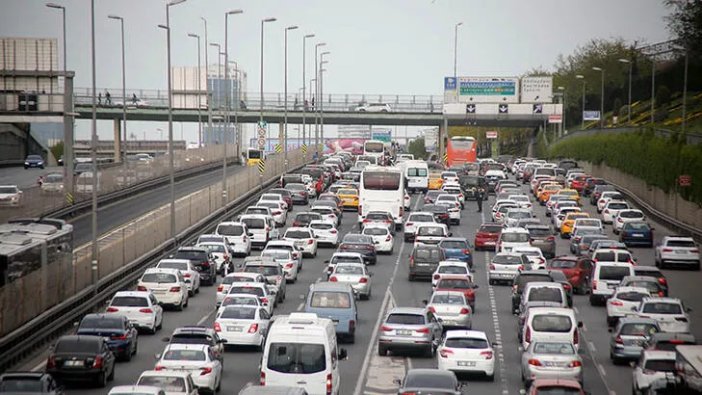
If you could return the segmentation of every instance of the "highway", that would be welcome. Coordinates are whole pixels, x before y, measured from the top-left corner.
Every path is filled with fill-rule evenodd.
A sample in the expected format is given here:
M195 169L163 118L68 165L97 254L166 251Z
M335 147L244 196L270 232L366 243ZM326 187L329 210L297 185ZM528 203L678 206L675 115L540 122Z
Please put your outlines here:
M0 185L16 185L21 189L25 189L29 187L37 186L37 180L39 176L46 175L52 173L62 173L64 168L59 166L55 167L46 167L45 169L35 168L23 169L25 168L17 166L15 167L8 167L0 168Z
M377 355L375 335L386 292L388 305L405 306L419 306L430 294L430 282L409 282L407 278L407 261L413 245L402 242L401 232L396 234L394 256L380 255L376 266L370 266L373 276L373 297L367 301L359 301L359 321L355 344L344 344L350 358L341 362L341 394L395 394L397 389L392 379L402 378L407 368L436 367L436 359L413 356L397 356L381 357ZM484 330L492 341L498 341L495 382L489 382L474 378L460 377L468 381L465 393L478 394L517 394L522 387L519 370L520 352L516 335L516 317L511 314L510 286L488 286L486 266L494 252L474 252L475 282L480 286L476 294L476 311L473 320L473 329ZM585 363L585 388L592 394L622 394L631 392L631 369L628 365L614 366L609 359L609 334L606 327L604 307L591 307L586 296L574 295L574 306L577 316L584 324L581 334L581 353ZM140 335L138 355L129 363L118 363L115 379L109 386L133 384L142 371L152 369L155 363L154 354L161 352L165 344L161 339L179 326L196 324L212 326L215 303L215 287L204 287L184 312L166 311L163 327L156 335ZM235 393L249 383L258 383L260 352L252 349L237 348L228 350L225 356L225 371L222 385L223 393ZM321 280L324 261L332 255L334 249L320 249L316 259L306 258L298 282L288 285L286 301L275 310L275 314L285 314L302 310L304 297L310 283ZM686 305L692 308L692 332L698 338L702 338L702 332L699 325L702 301L695 297L699 272L665 269L671 296L682 298ZM461 225L450 228L454 235L466 237L472 242L476 229L487 218L488 212L480 214L475 211L475 203L468 202L462 214ZM653 265L653 249L637 248L632 250L640 265ZM355 212L346 212L340 230L342 234L358 230ZM109 389L70 387L67 394L107 394ZM18 368L42 370L46 352ZM557 239L557 255L568 254L568 240ZM662 225L654 223L657 240L671 232ZM549 223L541 206L535 205L535 213L545 223ZM415 194L412 205L413 209L421 208L421 202ZM585 200L584 209L596 216L594 208ZM606 234L614 238L609 225ZM294 213L303 209L297 205ZM289 215L289 223L294 215Z

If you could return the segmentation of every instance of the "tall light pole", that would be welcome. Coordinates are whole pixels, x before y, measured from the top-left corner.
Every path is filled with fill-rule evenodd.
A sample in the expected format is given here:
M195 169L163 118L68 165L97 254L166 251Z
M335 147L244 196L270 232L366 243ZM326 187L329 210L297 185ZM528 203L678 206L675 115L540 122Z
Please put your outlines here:
M458 27L462 26L464 22L460 22L455 24L454 29L454 57L453 74L454 80L457 76L457 42L458 34L457 36L458 31Z
M167 38L167 57L168 99L168 149L169 161L170 207L170 223L171 237L175 239L176 234L175 191L174 168L173 130L172 97L172 81L171 58L171 42L170 19L170 7L180 4L187 0L171 0L166 6L166 25L158 25L158 27L166 30Z
M306 132L306 120L305 115L307 104L306 91L305 93L306 83L306 65L305 61L306 55L306 43L307 39L315 37L315 34L308 34L303 37L302 76L302 99L303 103L302 118L302 135L303 145L309 146L307 139L309 137ZM305 154L305 161L306 159L306 152Z
M313 101L316 97L318 104L319 102L319 93L318 84L319 78L318 63L319 65L318 51L319 47L326 46L326 42L322 42L315 45L315 92L313 97ZM318 106L315 105L313 109L315 113L315 152L319 158L319 138L318 119L317 110Z
M201 98L201 43L199 34L188 33L188 37L197 39L197 95L198 117L198 147L202 146L201 145L202 128L201 105L202 107Z
M229 114L231 107L231 92L229 80L228 33L228 19L229 15L243 14L243 10L239 9L232 10L225 13L225 42L224 46L225 60L225 85L226 91L224 129L223 136L224 143L223 164L222 199L222 205L225 206L228 201L227 172L227 149L229 137L228 129L230 125L230 119ZM239 152L237 152L237 159L239 156ZM240 149L237 145L237 151Z
M655 59L652 55L651 60L652 67L651 72L651 109L650 122L652 126L653 126L655 119L655 84L656 64Z
M630 124L631 122L631 116L632 94L632 78L633 62L628 59L620 58L622 59L618 59L619 62L624 63L629 65L628 78L628 98L627 123Z
M576 79L581 79L583 80L582 89L582 101L581 122L581 129L584 130L584 126L585 122L584 118L585 106L585 101L586 97L585 95L586 81L584 75L578 74L579 75L575 75Z
M601 101L600 122L600 129L604 129L604 87L605 71L603 68L599 67L592 67L592 70L601 72Z
M125 52L124 24L124 20L122 17L115 15L108 15L109 19L117 20L120 22L121 34L121 51L122 73L122 96L123 118L123 145L121 155L124 168L124 179L126 180L127 175L126 171L127 161L126 155L127 147L127 120L126 81Z
M566 99L566 88L563 86L558 86L557 89L561 92L562 96L562 102L563 108L561 124L560 129L560 137L564 136L564 132L566 125L566 115L567 111L566 110L567 106Z
M260 114L259 127L262 127L263 123L263 112L264 100L263 96L264 84L264 24L268 22L273 22L278 19L271 17L269 18L261 19L260 40L260 103ZM263 150L265 147L259 145L259 149Z
M319 100L320 126L321 141L324 142L324 133L323 110L323 101L324 103L323 94L323 72L327 71L323 67L323 65L328 63L328 61L324 60L324 55L330 54L329 50L324 52L320 53L320 64L319 87Z
M97 105L96 98L96 69L95 36L95 0L91 0L90 10L91 16L91 52L92 104L91 139L92 177L92 188L91 195L92 199L91 210L91 224L92 232L91 255L91 276L94 293L97 293L97 284L99 279L98 264L99 256L97 210L98 206L97 195L97 169L97 148L98 140L97 135L96 118Z
M219 109L221 105L221 99L219 95L220 90L221 74L221 58L220 54L221 52L221 48L220 44L216 43L209 43L209 47L210 46L217 48L217 72L216 76L217 86L215 89L214 80L213 81L213 92L212 94L214 99L215 92L217 92L217 108ZM211 109L214 100L208 105ZM209 117L211 118L210 122L212 123L213 117ZM211 129L211 132L214 133L214 129Z
M682 119L681 130L684 136L685 135L686 129L686 107L687 95L688 73L688 52L685 48L684 67L684 77L683 86L682 109Z
M206 103L208 114L208 127L211 134L212 130L212 115L210 102L209 81L209 74L208 43L208 37L207 20L203 17L199 18L203 21L204 25L204 40L205 44L204 49L205 60L206 78ZM204 144L204 133L199 136L199 147L201 148Z
M284 29L284 129L283 127L284 161L285 170L287 173L288 167L288 133L287 110L287 102L288 96L287 91L288 87L287 80L287 55L288 31L298 29L298 26L289 26Z

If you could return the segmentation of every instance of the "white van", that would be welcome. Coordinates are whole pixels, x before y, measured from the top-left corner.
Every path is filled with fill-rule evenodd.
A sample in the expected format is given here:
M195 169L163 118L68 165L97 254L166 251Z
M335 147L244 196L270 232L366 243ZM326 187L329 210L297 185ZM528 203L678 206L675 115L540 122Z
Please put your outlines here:
M249 235L249 231L245 223L238 222L226 221L218 224L215 231L215 235L220 235L225 237L227 242L231 248L233 253L242 256L249 256L251 249L251 239Z
M535 341L564 342L571 342L577 351L579 345L579 335L578 328L582 327L582 323L576 320L574 309L559 307L533 307L528 310L523 330L522 341L523 350L526 350L531 342Z
M530 247L530 234L525 228L513 227L507 227L501 232L497 242L497 252L512 252L515 248L522 247Z
M595 265L591 281L591 291L589 299L591 305L604 305L605 301L614 294L615 289L618 287L624 277L635 275L633 265L627 262L601 262L597 261Z
M291 313L290 315L276 316L273 323L270 327L261 361L260 386L284 386L293 383L303 388L311 395L338 395L340 388L340 377L339 360L345 359L347 354L345 348L338 349L335 326L332 320L325 318L319 318L315 313Z
M270 240L275 240L279 239L279 232L275 225L274 221L271 216L256 214L246 214L239 217L240 222L245 224L248 230L252 247L253 245L263 249Z
M402 164L405 169L405 175L407 182L406 188L411 192L409 193L418 191L425 192L428 190L428 177L429 172L427 163L425 161L411 160Z

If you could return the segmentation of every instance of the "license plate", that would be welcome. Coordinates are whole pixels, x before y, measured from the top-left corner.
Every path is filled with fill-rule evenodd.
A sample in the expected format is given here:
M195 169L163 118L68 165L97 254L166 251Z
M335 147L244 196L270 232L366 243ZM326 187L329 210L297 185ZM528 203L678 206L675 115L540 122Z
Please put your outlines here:
M83 367L84 365L84 361L80 360L70 360L64 362L64 366L69 367Z
M242 331L242 327L240 326L228 326L227 329L228 331L233 332L240 332Z
M644 235L640 233L635 233L631 235L634 237L644 237Z
M458 366L467 367L473 367L475 366L475 362L473 361L458 361L457 364Z
M406 336L411 335L412 332L409 330L397 330L397 334Z
M684 250L675 250L675 253L678 254L685 254L688 252Z

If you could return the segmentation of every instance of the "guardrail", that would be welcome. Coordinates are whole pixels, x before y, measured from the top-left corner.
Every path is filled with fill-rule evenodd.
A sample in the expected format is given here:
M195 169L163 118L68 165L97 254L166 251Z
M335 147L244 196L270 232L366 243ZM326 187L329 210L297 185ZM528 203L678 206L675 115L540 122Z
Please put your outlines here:
M145 269L185 241L197 235L212 222L225 218L235 210L241 210L261 192L276 182L283 167L282 157L269 161L264 178L260 177L256 168L250 168L245 172L230 177L229 190L235 190L229 203L221 205L221 185L212 186L212 191L199 191L180 199L176 214L178 233L176 239L158 238L164 233L157 231L165 226L164 221L170 214L166 208L164 215L156 215L148 224L145 217L138 219L100 239L100 265L111 271L100 270L97 285L86 282L90 277L90 255L79 251L90 248L80 248L76 251L73 265L75 270L70 286L81 290L63 302L51 308L0 339L0 372L5 370L48 342L66 332L80 316L94 309L110 297L115 291L125 288L137 280ZM304 165L299 151L290 161L292 170ZM212 204L206 211L200 199L205 198ZM203 216L197 218L198 212L205 212ZM117 253L121 244L123 254ZM138 229L127 229L131 226Z

